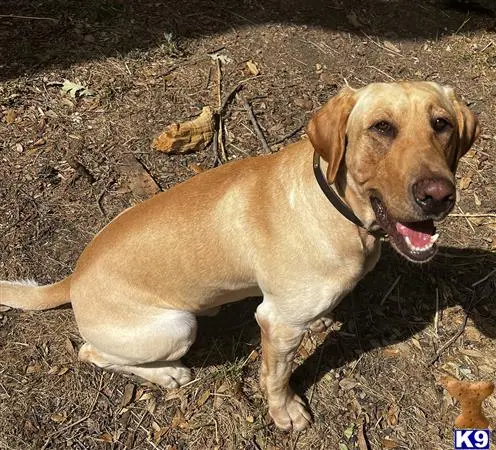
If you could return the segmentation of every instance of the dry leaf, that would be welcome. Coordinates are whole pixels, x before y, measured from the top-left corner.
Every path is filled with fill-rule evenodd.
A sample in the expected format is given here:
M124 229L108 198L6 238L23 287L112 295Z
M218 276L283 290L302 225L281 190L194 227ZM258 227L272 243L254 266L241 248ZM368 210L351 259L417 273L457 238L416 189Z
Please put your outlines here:
M50 416L52 421L56 422L57 423L61 423L65 421L67 417L65 414L55 413Z
M475 192L473 193L474 197L474 202L476 206L481 206L482 203L480 199L476 193Z
M254 417L250 415L249 415L246 417L246 421L249 423L254 423Z
M202 406L207 402L211 395L211 392L208 390L204 392L197 401L197 406L200 407Z
M387 49L396 53L401 53L401 50L394 44L391 41L387 41L387 40L383 42L384 47Z
M174 428L179 428L183 429L188 427L188 423L180 409L178 409L171 423L171 427Z
M162 438L169 429L169 427L163 427L159 430L154 432L154 441L155 445L158 445L160 442ZM166 448L170 449L173 447L168 447Z
M153 393L151 392L147 392L143 394L138 398L137 396L136 400L139 401L145 401L150 399L154 397Z
M339 387L345 391L351 390L352 389L361 383L351 378L344 378L340 381L339 382Z
M251 60L249 60L246 64L247 67L249 72L253 75L256 76L260 74L260 71L256 63Z
M191 170L196 174L202 173L203 171L203 169L197 164L193 163L189 163L187 167Z
M213 112L211 108L206 105L198 117L192 121L180 123L173 123L153 141L152 148L168 153L174 152L177 153L184 153L192 151L198 151L207 147L211 142L213 138L214 126Z
M384 448L389 449L393 449L398 448L399 444L397 442L390 439L381 439L381 443Z
M76 352L75 351L74 347L70 339L68 338L66 338L64 344L64 346L69 355L74 356Z
M16 110L10 109L5 113L5 120L8 125L9 123L9 125L14 123L17 116Z
M37 364L32 364L34 365L29 365L26 369L26 374L29 374L41 372L42 368L41 369L41 365Z
M388 409L386 417L387 421L390 426L394 426L398 424L399 416L400 409L398 405L391 405Z
M223 393L228 391L230 386L229 387L229 383L226 381L215 391L218 393Z
M68 80L64 80L64 82L62 86L61 91L68 94L73 98L80 97L90 96L94 95L92 91L81 85L76 83L74 83Z
M58 371L57 375L61 376L68 372L69 370L69 368L68 367L64 367L62 368Z
M472 178L468 176L463 176L460 181L459 183L459 187L462 191L463 190L467 189L470 185L472 181Z
M137 389L135 396L135 401L139 401L141 397L145 392L145 388L143 387L139 387L141 388Z
M390 358L399 356L400 352L401 351L397 348L386 348L384 349L383 350L383 355L386 357Z
M114 442L114 438L113 437L110 433L106 432L105 432L96 438L94 438L98 441L108 443L112 443Z
M481 341L482 337L481 332L475 327L470 325L465 327L464 333L464 337L469 340L473 342L477 342Z
M146 408L149 413L153 415L155 411L156 407L156 398L154 397L152 397L149 401Z
M0 306L0 313L6 312L12 309L11 307L5 306Z
M415 346L416 347L420 350L422 350L422 347L419 341L415 338L411 338L411 341Z
M460 349L459 352L470 357L477 358L482 358L484 357L483 353L477 350L469 349Z
M132 401L134 393L135 386L133 384L129 383L125 386L124 392L119 405L122 408L128 405Z

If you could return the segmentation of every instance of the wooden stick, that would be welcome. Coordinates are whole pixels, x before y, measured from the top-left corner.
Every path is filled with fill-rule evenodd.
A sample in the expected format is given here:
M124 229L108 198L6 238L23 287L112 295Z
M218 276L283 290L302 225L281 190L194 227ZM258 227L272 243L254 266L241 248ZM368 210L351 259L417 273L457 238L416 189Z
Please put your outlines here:
M240 95L240 99L241 99L244 106L247 111L255 132L262 145L263 149L265 153L271 153L271 152L264 135L257 121L256 117L252 108L246 98L242 95Z
M463 213L457 214L459 213L454 213L449 215L448 217L453 217L472 218L481 217L496 218L496 213Z
M380 305L382 306L399 282L401 278L401 275L399 275L395 280L391 286L381 300Z
M465 329L468 319L468 315L465 311L464 318L464 320L458 330L453 337L448 340L436 353L435 356L428 361L427 366L431 366L433 364L439 359L443 352L455 342L463 333Z
M482 283L488 279L493 275L496 273L496 269L494 269L485 276L476 282L472 284L472 287L475 287Z
M225 151L224 142L223 124L223 120L221 112L222 104L222 71L221 62L219 58L216 59L218 81L217 85L218 107L218 118L217 122L218 126L218 149L221 151L218 151L220 161L223 163L227 163L227 156Z
M467 223L471 229L474 234L475 232L475 230L472 224L467 216L463 216L465 219ZM457 206L461 214L465 214L461 207L459 206Z
M30 20L47 20L56 23L58 22L58 19L53 18L49 17L31 16L24 16L20 15L6 14L8 15L1 14L0 17L1 18L23 19Z
M305 121L298 126L298 127L294 129L290 132L273 142L272 141L271 145L275 145L279 144L292 137L296 134L305 126Z

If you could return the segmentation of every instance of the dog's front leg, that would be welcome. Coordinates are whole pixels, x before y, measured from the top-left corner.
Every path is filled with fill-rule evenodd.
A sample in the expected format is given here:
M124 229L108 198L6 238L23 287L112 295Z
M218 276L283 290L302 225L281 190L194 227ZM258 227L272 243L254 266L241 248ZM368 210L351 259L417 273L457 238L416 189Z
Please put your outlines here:
M292 327L283 322L277 320L277 313L267 313L261 305L257 310L256 317L261 329L263 358L260 381L261 386L267 396L269 408L269 413L278 428L288 431L292 429L298 431L303 430L311 424L311 415L307 410L302 399L292 391L289 384L294 356L303 336L304 328Z

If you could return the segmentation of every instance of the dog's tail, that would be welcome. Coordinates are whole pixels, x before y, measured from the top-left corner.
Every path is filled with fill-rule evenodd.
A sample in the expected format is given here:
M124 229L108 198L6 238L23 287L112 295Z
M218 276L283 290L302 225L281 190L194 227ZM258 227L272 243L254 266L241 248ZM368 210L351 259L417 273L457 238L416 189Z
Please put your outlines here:
M39 286L33 281L10 282L6 281L0 281L0 304L15 308L30 310L43 310L53 308L70 302L70 276L63 280L53 284L44 286Z

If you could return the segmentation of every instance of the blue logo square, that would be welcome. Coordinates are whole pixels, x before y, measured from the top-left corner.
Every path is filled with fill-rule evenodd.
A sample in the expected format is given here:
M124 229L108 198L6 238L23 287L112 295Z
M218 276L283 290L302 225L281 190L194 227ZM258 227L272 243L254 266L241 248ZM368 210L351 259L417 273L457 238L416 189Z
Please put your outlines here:
M490 431L487 429L480 430L470 429L454 429L454 450L490 450Z

